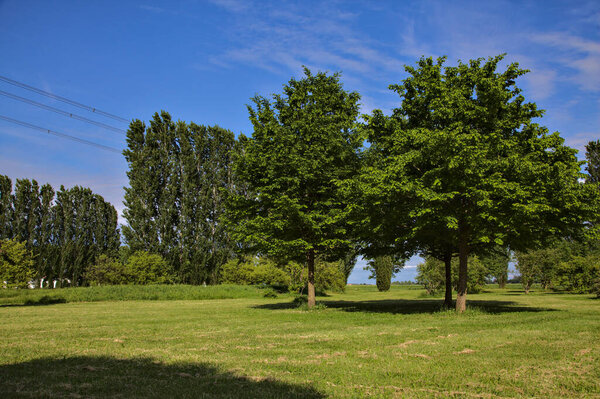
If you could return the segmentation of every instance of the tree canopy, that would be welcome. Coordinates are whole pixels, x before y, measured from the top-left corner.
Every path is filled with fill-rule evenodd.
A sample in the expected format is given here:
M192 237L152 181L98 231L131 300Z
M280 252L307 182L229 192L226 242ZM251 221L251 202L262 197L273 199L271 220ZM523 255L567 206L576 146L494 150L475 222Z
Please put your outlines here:
M350 248L347 226L347 206L340 194L337 183L351 177L358 168L358 152L361 142L354 128L359 111L359 95L355 92L346 92L339 81L339 75L322 73L313 74L305 67L303 78L290 80L283 88L283 93L274 95L272 100L259 96L252 98L253 105L248 108L254 131L236 165L237 178L246 183L253 196L234 195L231 200L230 224L235 238L246 245L249 250L279 258L307 261L309 306L314 305L314 260L317 255L342 257Z
M401 97L401 104L389 117L376 110L367 120L367 138L371 144L369 151L376 160L361 174L364 190L390 209L389 215L393 218L372 226L382 244L394 244L400 248L423 252L458 251L460 259L457 310L465 310L467 283L467 260L470 252L483 253L498 245L519 249L535 246L551 235L579 234L592 214L595 194L577 181L582 177L574 149L567 146L557 132L553 133L534 122L544 114L534 103L526 101L515 81L527 72L514 62L498 73L498 65L504 57L500 55L486 60L478 59L452 66L444 66L445 59L420 58L416 66L407 66L408 77L401 83L389 86Z

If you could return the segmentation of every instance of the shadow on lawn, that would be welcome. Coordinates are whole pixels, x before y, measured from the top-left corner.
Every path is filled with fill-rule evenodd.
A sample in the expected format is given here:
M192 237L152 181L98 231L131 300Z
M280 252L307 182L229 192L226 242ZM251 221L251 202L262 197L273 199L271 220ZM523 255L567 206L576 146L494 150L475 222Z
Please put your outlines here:
M32 306L38 306L58 304L67 303L66 299L62 297L53 297L45 295L37 299L28 299L22 304L8 304L0 305L0 307L11 307Z
M324 398L325 396L310 386L294 385L265 378L239 376L229 372L220 371L212 365L194 363L171 365L165 365L151 359L141 358L124 360L107 357L84 357L62 359L44 358L21 363L0 366L0 380L2 384L3 398L18 397L111 397L165 398L170 397L218 398Z
M436 299L416 300L398 299L394 300L390 299L384 300L354 301L321 301L326 307L331 308L339 309L350 312L365 312L382 313L401 314L434 313L443 310L442 300ZM517 312L531 312L554 311L557 309L522 306L519 306L516 302L508 301L496 301L468 300L467 304L467 308L474 308L485 313L495 314ZM255 308L276 310L277 309L291 309L296 307L296 303L281 303L267 304L255 306Z

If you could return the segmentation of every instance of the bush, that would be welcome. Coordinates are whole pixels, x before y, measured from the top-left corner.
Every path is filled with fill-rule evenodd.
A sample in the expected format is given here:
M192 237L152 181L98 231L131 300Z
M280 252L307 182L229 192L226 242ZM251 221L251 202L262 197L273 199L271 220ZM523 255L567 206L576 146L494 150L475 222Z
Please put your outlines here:
M35 276L33 256L31 252L26 249L25 243L21 243L15 240L0 240L0 284L4 285L6 281L6 288L26 288L28 284Z
M142 251L137 251L128 258L124 268L127 275L127 282L135 284L157 284L172 283L174 278L165 260L160 255L152 254Z
M267 285L287 288L291 281L290 276L273 262L264 258L248 262L244 262L239 260L234 260L230 261L221 267L220 276L220 282L227 284L254 285Z
M345 279L345 275L342 270L340 270L338 262L327 262L319 261L315 263L315 290L323 292L325 291L344 292L346 284ZM308 282L308 271L304 269L303 275L304 285L302 286L306 286Z
M106 255L100 255L94 264L90 266L85 274L86 279L90 285L113 285L126 284L130 278L124 265L119 260L111 258Z
M598 256L591 255L587 256L575 256L570 260L565 262L561 262L556 269L555 280L556 284L570 291L578 293L587 293L594 292L597 282L600 277L600 259Z

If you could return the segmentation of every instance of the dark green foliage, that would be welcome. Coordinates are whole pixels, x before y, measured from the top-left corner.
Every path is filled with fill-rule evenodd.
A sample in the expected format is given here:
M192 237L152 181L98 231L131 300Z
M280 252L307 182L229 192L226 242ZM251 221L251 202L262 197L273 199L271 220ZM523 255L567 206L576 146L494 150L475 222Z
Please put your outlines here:
M138 119L131 123L128 133L128 149L123 152L129 165L129 186L125 190L125 217L129 224L123 228L125 239L132 250L142 250L160 253L175 271L180 281L195 284L216 282L218 270L232 255L232 245L223 224L219 222L223 212L225 198L233 188L234 182L231 167L234 152L237 148L233 133L217 126L211 127L200 126L193 123L173 122L169 114L164 111L154 116L148 127Z
M456 306L458 311L465 310L468 274L467 261L469 253L484 253L497 245L506 246L519 250L535 246L549 237L558 235L574 237L583 235L585 222L592 220L596 210L598 191L579 183L581 165L575 156L576 150L566 146L558 133L552 133L533 121L544 114L534 103L527 102L514 82L527 72L515 64L508 65L504 71L496 72L503 55L486 59L476 59L454 67L444 66L445 59L422 58L415 67L405 67L409 75L401 84L389 86L402 98L401 104L389 117L377 110L367 119L366 134L371 145L369 151L383 156L371 156L376 160L360 176L371 203L383 206L388 219L376 217L370 227L375 233L378 246L396 246L398 253L407 250L435 253L447 251L461 254L460 281Z
M391 284L391 280L394 274L400 270L403 266L395 264L391 256L379 256L369 262L367 268L369 270L371 270L372 274L371 278L375 277L376 281L376 285L379 291L389 291Z
M347 284L348 279L353 270L356 265L358 258L359 253L358 249L354 248L348 251L339 261L340 270L342 271L345 277L345 283Z
M174 277L169 265L159 254L153 254L143 251L135 251L128 259L124 267L127 278L127 283L142 285L151 284L158 284L173 283Z
M567 261L559 263L555 272L555 281L557 285L567 290L578 293L586 293L595 292L596 287L600 278L600 257L597 255L589 255L587 256L575 256Z
M282 94L274 95L272 100L259 96L252 99L255 107L248 107L254 132L244 145L244 152L236 161L237 176L256 195L248 196L237 194L229 201L229 222L236 240L249 250L277 258L306 262L309 272L309 306L314 306L314 264L316 256L322 255L338 259L348 252L351 243L347 228L347 208L336 183L351 178L358 168L358 150L362 142L353 129L359 110L359 93L344 91L337 74L319 73L315 75L305 68L305 76L300 80L292 79L284 86Z
M96 259L95 263L89 266L85 274L85 279L89 285L114 285L125 284L128 282L129 278L123 263L116 259L108 257L109 256L103 254Z
M117 255L120 242L119 231L117 227L117 213L113 206L105 201L101 196L94 194L90 189L77 186L67 190L62 186L57 193L56 202L54 207L55 227L56 231L54 243L59 249L59 259L57 267L51 271L52 275L61 279L68 278L75 284L84 284L83 276L88 266L92 264L99 255L104 254L113 257Z
M27 249L33 253L35 268L35 278L44 278L46 282L55 279L70 279L73 284L84 284L82 275L87 267L92 264L97 256L101 254L115 256L120 244L120 237L117 225L117 213L114 207L89 189L76 186L68 190L62 187L57 194L48 183L40 187L35 180L17 179L14 195L10 195L11 184L8 177L0 175L0 184L2 188L0 206L0 224L4 225L3 234L25 243Z
M33 256L31 251L27 250L25 243L14 240L7 240L0 240L0 288L4 286L7 288L26 288L29 281L33 279L35 275Z
M511 259L510 251L501 247L498 247L488 254L481 257L481 261L486 269L488 276L493 277L495 281L499 286L500 288L504 288L508 280L508 273L509 263Z
M587 162L586 169L588 175L586 179L586 182L598 185L600 182L600 139L595 141L590 141L586 146L586 154L585 154Z
M13 208L12 183L11 179L8 176L0 175L0 239L6 239L12 237Z

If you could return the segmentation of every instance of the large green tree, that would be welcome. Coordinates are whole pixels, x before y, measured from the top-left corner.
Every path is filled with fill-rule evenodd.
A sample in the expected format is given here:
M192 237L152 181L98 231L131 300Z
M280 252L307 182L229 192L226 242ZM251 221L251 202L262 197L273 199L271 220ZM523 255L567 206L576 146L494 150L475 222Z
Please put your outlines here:
M290 80L283 88L283 93L274 95L272 100L261 96L253 98L254 106L248 107L254 130L236 164L236 173L254 195L236 195L231 198L229 217L235 238L249 250L279 258L293 259L306 262L308 273L308 307L315 305L315 256L340 259L350 248L346 219L347 206L340 194L337 183L351 177L357 169L360 140L354 129L359 110L359 93L345 91L340 83L338 74L312 73L305 67L303 78Z
M226 195L233 189L232 160L237 147L233 132L216 126L208 127L192 123L174 122L169 114L163 111L155 114L148 127L139 120L131 122L127 138L128 148L123 152L129 165L129 187L125 188L125 208L124 215L128 222L123 228L124 237L132 250L142 250L162 255L182 282L195 284L216 282L218 268L232 256L232 243L221 221Z
M401 209L390 214L400 216L382 236L413 248L429 250L438 247L448 247L459 254L458 287L456 309L461 312L465 310L467 290L467 259L471 253L485 253L498 244L518 249L536 246L547 237L554 235L576 235L583 230L584 222L591 219L595 210L595 194L579 182L581 165L575 157L575 150L566 146L558 133L551 133L534 121L544 114L534 103L527 102L514 82L526 72L515 63L508 65L504 71L496 71L503 56L479 59L444 67L445 58L421 58L416 66L406 66L408 77L400 84L390 86L402 99L401 105L389 117L376 110L368 120L368 137L372 147L382 148L388 156L368 172L389 186L380 202L395 204ZM434 233L438 229L440 238Z

